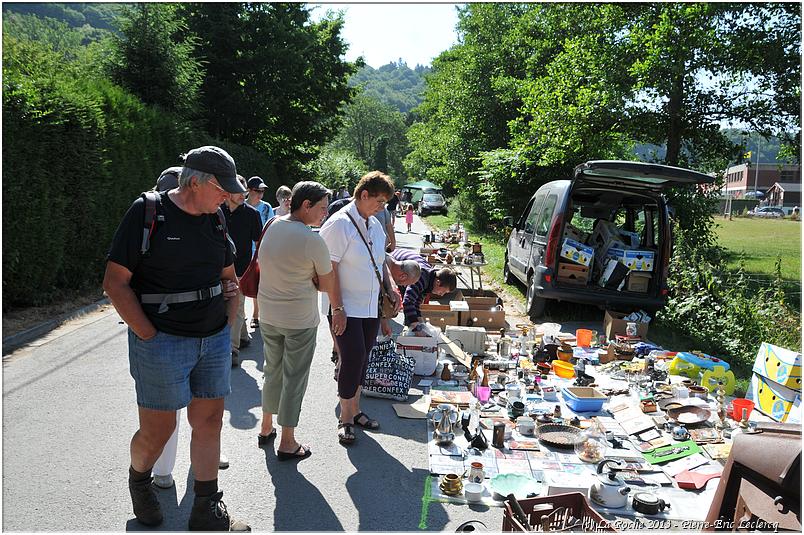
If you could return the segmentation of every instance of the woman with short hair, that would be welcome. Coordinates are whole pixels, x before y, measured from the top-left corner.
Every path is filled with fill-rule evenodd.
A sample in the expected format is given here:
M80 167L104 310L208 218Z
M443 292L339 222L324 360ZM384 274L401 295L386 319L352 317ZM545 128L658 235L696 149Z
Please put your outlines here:
M257 445L262 447L277 434L273 426L273 415L277 414L277 424L283 428L276 455L279 461L304 459L311 455L310 447L296 442L295 429L298 425L302 401L308 383L309 373L315 349L319 315L317 307L319 289L328 293L331 300L335 298L336 276L332 269L329 252L323 239L308 227L320 225L326 214L330 192L320 183L307 181L297 183L292 191L289 215L276 218L265 231L258 252L260 275L258 297L261 312L260 324L265 360L262 396L263 419ZM344 316L333 318L333 330L336 334L344 332L346 321Z
M346 328L341 334L335 332L340 356L340 369L338 375L338 393L340 400L340 421L338 427L338 441L347 446L355 441L355 426L375 430L380 424L361 411L359 405L361 387L366 371L369 353L376 342L380 322L379 311L380 284L375 267L389 295L396 296L391 288L392 280L384 261L386 236L382 226L374 216L394 193L394 186L391 178L377 170L362 176L355 189L352 201L326 221L319 233L328 246L336 281L334 290L330 295L333 319L346 317ZM395 306L399 307L398 298L394 297Z

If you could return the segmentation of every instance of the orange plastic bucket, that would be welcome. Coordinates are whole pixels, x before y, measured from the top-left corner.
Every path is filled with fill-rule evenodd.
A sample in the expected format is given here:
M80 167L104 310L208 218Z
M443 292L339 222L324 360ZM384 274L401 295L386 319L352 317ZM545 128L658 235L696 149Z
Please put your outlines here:
M732 418L736 421L740 421L742 418L742 413L745 408L746 410L746 419L750 418L750 415L755 405L753 401L747 399L741 398L735 398L732 402Z
M592 331L587 329L576 329L576 345L580 347L590 347L592 340Z

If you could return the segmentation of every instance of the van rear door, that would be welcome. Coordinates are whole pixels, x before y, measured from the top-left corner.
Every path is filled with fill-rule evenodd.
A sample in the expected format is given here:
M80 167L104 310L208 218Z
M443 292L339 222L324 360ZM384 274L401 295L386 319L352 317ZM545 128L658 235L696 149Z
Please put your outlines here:
M576 167L574 173L574 179L576 183L593 184L607 186L613 188L643 189L661 193L674 186L697 184L713 184L715 177L687 169L657 164L641 162L600 160L587 162Z

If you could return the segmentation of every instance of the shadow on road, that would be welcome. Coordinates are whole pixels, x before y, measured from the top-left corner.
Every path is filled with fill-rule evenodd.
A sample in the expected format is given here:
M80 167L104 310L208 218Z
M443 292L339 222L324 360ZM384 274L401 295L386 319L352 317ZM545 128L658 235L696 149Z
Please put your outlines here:
M305 478L298 470L298 461L279 462L273 447L265 448L265 463L273 484L276 503L274 510L273 531L281 532L298 531L344 531L343 527L329 504L317 487Z

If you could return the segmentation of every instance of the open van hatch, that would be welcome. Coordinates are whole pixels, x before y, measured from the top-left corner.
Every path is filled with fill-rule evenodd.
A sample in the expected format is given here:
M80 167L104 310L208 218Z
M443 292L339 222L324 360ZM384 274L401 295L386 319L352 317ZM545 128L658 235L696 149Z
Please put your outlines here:
M710 184L714 182L715 178L711 176L691 170L649 163L601 160L587 162L576 167L574 171L574 178L576 183L581 181L585 184L603 185L615 188L620 187L632 187L648 189L653 191L660 192L674 186L694 184Z

